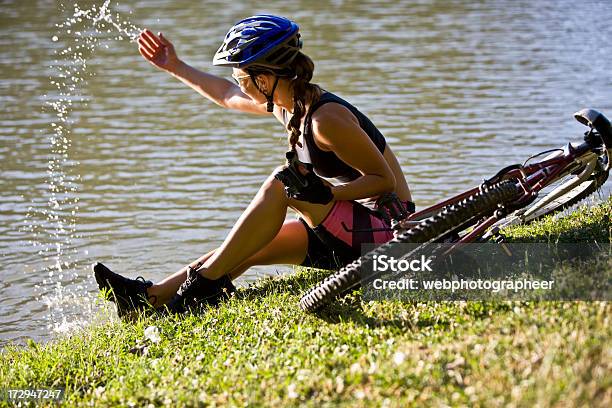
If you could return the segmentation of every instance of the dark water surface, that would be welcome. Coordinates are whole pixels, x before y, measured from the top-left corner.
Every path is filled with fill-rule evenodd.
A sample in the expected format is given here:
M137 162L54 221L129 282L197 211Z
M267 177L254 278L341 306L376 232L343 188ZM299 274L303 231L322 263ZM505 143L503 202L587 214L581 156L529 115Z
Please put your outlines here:
M0 5L1 100L0 137L1 187L0 216L0 344L29 337L47 340L57 332L81 323L100 307L91 304L96 291L89 267L96 259L132 276L142 275L157 280L220 243L267 175L281 162L286 148L284 128L271 118L253 117L223 110L142 60L133 42L110 39L87 63L88 83L79 86L89 102L73 104L65 170L74 188L69 214L75 225L59 233L56 227L30 228L48 222L50 138L53 113L41 108L52 91L54 52L73 44L73 38L54 27L73 15L71 2L62 10L56 1L3 1ZM418 206L431 204L481 181L504 165L523 160L532 153L581 138L582 128L571 116L582 107L594 107L612 117L612 2L532 1L368 1L266 2L266 9L258 2L173 1L125 1L111 6L137 26L164 32L175 44L180 56L194 66L227 77L230 71L211 67L210 60L228 28L240 18L262 12L286 15L301 24L305 50L317 63L314 81L354 103L377 124L400 159ZM242 278L245 283L265 274L286 273L290 267L254 268ZM41 245L56 248L55 257L41 250ZM84 2L82 8L103 2Z

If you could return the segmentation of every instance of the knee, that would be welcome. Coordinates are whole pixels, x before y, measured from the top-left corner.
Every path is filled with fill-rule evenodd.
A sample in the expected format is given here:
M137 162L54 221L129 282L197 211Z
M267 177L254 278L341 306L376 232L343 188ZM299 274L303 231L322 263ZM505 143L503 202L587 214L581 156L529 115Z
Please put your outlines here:
M268 196L272 196L276 198L282 198L287 199L284 188L284 184L276 178L276 174L280 171L284 169L284 166L279 166L271 173L263 184L260 189L260 195Z
M276 179L277 175L281 172L287 168L287 166L283 165L276 167L271 173L269 176L269 178L271 178Z
M281 188L284 192L284 186L283 182L279 180L278 174L283 171L287 167L285 166L279 166L274 169L274 170L268 177L264 185L268 185L271 188L275 188L273 189Z

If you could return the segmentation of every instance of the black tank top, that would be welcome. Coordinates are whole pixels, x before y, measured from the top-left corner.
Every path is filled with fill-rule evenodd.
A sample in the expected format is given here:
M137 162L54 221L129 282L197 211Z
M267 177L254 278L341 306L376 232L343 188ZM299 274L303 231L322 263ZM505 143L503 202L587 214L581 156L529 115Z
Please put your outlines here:
M366 133L382 154L386 146L386 140L382 134L367 117L356 108L348 102L330 92L323 93L318 101L312 105L306 115L302 140L302 147L296 146L298 156L301 161L312 164L316 174L333 182L347 183L361 176L358 171L345 163L332 152L324 151L317 147L312 132L312 115L319 107L327 103L333 102L341 104L351 111L357 118L361 127ZM345 135L346 143L351 143L351 135ZM283 110L283 114L285 121L285 125L288 121L287 112Z

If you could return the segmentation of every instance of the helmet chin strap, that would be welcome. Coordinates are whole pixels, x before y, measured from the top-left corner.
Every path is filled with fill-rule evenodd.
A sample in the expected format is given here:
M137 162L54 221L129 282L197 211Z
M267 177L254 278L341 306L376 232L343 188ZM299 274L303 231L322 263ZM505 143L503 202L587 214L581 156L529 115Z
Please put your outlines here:
M279 81L279 77L275 75L275 81L270 95L269 96L264 93L267 99L267 112L273 112L274 108L273 98L274 92L276 88Z
M260 92L266 97L267 101L267 112L273 112L274 108L273 97L274 93L279 81L279 77L275 75L275 81L271 92L270 95L266 94L259 86L254 76L250 71L249 74L258 91Z

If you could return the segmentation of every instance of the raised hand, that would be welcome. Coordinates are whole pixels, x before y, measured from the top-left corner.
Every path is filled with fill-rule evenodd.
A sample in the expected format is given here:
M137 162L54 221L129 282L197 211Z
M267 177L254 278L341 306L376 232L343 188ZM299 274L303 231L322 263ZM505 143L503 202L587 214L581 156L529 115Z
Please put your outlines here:
M168 40L160 32L158 37L151 30L145 29L140 34L138 40L140 54L148 61L155 66L166 71L172 71L180 62L175 51L173 44Z

